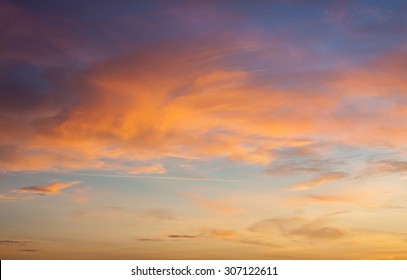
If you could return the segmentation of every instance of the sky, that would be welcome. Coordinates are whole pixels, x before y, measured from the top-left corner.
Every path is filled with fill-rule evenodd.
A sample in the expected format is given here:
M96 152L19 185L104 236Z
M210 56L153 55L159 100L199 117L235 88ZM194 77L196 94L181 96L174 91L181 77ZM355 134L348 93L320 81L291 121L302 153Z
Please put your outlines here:
M0 259L407 259L407 30L407 1L135 1L17 0L0 2Z

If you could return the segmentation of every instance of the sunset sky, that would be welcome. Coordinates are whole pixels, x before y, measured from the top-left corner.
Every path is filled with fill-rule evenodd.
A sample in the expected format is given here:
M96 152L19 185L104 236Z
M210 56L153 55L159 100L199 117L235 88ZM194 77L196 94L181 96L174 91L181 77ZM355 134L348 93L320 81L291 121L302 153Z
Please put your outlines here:
M17 0L0 2L0 259L407 259L407 1L130 1Z

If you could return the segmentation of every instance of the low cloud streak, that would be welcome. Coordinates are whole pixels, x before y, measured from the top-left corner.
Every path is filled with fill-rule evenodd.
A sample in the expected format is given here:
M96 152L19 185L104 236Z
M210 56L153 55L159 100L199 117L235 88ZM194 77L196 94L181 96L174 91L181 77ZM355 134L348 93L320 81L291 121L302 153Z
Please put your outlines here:
M61 190L65 189L77 184L82 183L79 181L73 181L75 182L65 183L53 183L46 185L42 185L34 186L24 187L17 189L14 190L14 192L19 193L32 193L40 195L55 195L59 194Z

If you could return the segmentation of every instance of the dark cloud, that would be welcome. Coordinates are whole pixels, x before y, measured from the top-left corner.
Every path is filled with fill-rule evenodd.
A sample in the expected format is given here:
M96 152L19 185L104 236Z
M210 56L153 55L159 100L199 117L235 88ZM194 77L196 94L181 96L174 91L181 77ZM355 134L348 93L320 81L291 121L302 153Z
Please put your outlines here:
M32 242L23 241L9 240L0 240L0 245L17 245L21 246L26 245Z
M38 252L42 250L36 249L23 249L25 250L20 250L18 251L25 252Z
M15 192L20 193L34 193L40 195L53 195L58 194L61 190L72 186L81 182L77 181L73 181L75 182L65 183L53 183L46 185L42 185L34 186L24 187L14 190Z
M153 242L164 241L163 239L155 238L137 238L137 241L146 242Z
M198 238L198 236L192 235L185 235L171 234L173 235L168 235L168 238L176 238L187 239L191 239Z

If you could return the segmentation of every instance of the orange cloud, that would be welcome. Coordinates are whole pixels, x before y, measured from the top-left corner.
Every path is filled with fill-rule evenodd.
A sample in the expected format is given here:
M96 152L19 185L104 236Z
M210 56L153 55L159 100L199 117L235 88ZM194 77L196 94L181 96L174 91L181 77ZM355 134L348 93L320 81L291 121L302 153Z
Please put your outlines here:
M365 197L365 196L357 194L350 194L348 195L307 195L304 199L315 202L324 203L346 203L364 205L366 204Z
M300 208L307 206L318 207L318 204L322 205L325 209L331 207L336 207L333 205L350 205L366 207L370 207L374 206L375 197L371 191L355 190L355 188L350 189L346 186L342 186L340 191L318 194L306 194L298 196L297 193L291 193L287 195L284 195L278 199L282 205L287 205L291 207Z
M59 194L61 190L70 187L79 183L81 182L79 181L73 181L75 182L65 183L53 183L46 185L24 187L14 190L14 192L21 193L34 193L40 195L54 195Z
M6 170L92 169L119 170L127 167L122 166L124 161L143 161L173 156L183 158L200 158L223 157L231 160L266 165L273 159L273 149L282 146L301 145L301 135L315 131L314 126L315 114L321 107L330 108L334 103L331 98L315 95L311 100L293 91L255 86L250 80L251 72L229 69L221 63L219 58L232 52L246 51L251 48L251 43L226 42L222 45L218 44L195 46L171 44L164 48L156 47L140 52L132 52L95 65L86 72L78 73L78 81L74 91L79 93L78 101L62 110L58 108L47 108L19 119L13 118L14 126L4 125L8 133L2 140L5 149L12 148L12 152L4 155L0 167ZM289 108L295 114L285 113L283 108ZM144 172L134 167L136 173ZM296 102L301 99L301 106Z
M141 50L133 50L90 65L88 69L76 73L75 79L65 86L78 95L70 103L61 97L61 103L44 100L35 112L24 114L6 113L0 126L4 134L0 142L0 169L12 171L33 170L55 170L90 169L128 171L134 174L162 174L166 171L158 165L129 167L126 162L132 161L143 162L171 157L194 159L224 158L229 160L259 165L267 165L273 161L277 149L287 147L300 147L312 144L327 143L346 145L396 146L402 144L405 138L407 125L399 116L402 111L397 104L390 108L384 108L383 113L369 103L379 101L377 96L394 97L407 88L402 74L406 67L400 62L404 52L385 54L370 65L363 65L356 69L338 69L326 75L310 72L304 77L313 81L318 85L318 90L310 86L301 86L281 87L274 78L249 68L234 69L223 60L229 55L244 52L253 60L257 61L271 55L271 50L257 51L269 42L253 38L247 43L230 40L215 40L210 45L203 42L169 42L165 47L155 46ZM280 49L281 57L290 57L291 49ZM307 183L313 185L322 185L323 177ZM381 71L371 65L382 66L387 71ZM355 100L359 100L355 107L349 108L348 103L353 104ZM305 188L299 185L295 188Z
M231 230L221 229L215 229L211 228L213 229L204 229L201 234L202 236L218 239L233 239L237 237L238 235L235 231Z
M291 188L290 189L295 191L302 190L306 190L314 188L326 183L339 180L344 178L348 176L346 173L342 172L326 172L310 180L293 184Z
M155 165L141 166L134 167L130 169L125 173L132 174L165 174L166 172L166 171L162 164L153 164Z

